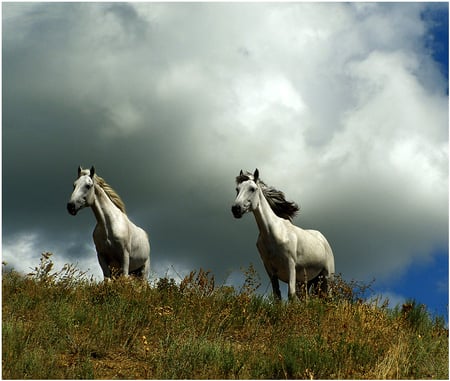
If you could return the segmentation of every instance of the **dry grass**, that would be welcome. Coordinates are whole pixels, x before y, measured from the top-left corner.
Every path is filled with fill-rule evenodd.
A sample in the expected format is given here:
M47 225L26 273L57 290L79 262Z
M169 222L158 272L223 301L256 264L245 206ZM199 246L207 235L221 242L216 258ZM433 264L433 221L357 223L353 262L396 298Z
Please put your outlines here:
M190 274L178 285L172 279L162 278L152 286L129 279L119 279L110 283L96 283L70 265L61 273L52 273L50 256L46 256L30 276L25 277L11 271L4 274L2 283L3 291L3 378L40 378L153 379L187 378L242 379L317 378L336 379L427 378L448 379L448 331L440 319L431 319L423 307L413 302L401 309L390 310L384 305L365 302L361 296L364 286L358 288L339 279L335 285L338 294L332 299L325 300L314 298L296 303L280 303L254 293L260 284L252 266L247 270L245 283L240 290L215 284L213 275L202 270Z

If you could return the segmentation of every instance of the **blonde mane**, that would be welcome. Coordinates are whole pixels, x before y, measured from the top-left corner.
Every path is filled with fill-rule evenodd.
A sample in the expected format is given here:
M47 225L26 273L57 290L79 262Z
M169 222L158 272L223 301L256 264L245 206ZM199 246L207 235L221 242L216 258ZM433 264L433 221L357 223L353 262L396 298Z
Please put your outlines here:
M101 177L96 174L95 173L94 178L95 183L99 185L105 192L110 199L116 207L118 207L122 212L126 214L125 204L124 203L120 197L112 187Z
M97 175L93 166L89 169L84 169L79 165L77 178L73 184L73 191L67 206L68 213L75 217L81 209L90 208L94 215L96 223L92 236L94 241L98 259L105 281L120 275L127 277L132 274L147 282L150 269L150 245L147 233L143 229L131 222L125 212L125 205L121 198L105 180Z

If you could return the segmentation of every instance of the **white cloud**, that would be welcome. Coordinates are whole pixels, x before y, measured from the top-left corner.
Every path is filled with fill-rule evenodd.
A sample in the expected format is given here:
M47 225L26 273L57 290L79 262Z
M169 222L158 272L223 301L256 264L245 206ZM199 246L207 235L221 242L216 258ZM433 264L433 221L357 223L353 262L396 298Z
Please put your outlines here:
M35 246L37 239L37 234L31 233L24 233L11 238L6 242L3 242L2 249L2 260L9 266L19 271L26 272L28 271L39 263L39 254L36 256L35 250ZM35 263L32 262L36 259Z
M234 91L236 95L236 111L235 116L237 124L248 133L261 133L259 126L275 122L281 126L287 123L292 124L293 120L299 117L305 107L304 103L289 79L277 72L275 73L265 73L258 75L254 75L242 76L235 80L233 84ZM281 120L273 120L274 114Z
M83 257L78 260L71 260L69 253L65 250L72 245L69 243L63 246L59 244L46 242L42 243L42 237L37 232L20 232L11 237L3 240L2 247L2 261L6 262L7 268L11 268L19 272L26 274L30 273L39 265L42 253L49 252L53 254L50 258L54 265L51 272L58 272L63 268L65 264L74 264L78 269L91 275L98 280L103 279L102 273L95 253L95 249L86 244L86 252L92 252L92 256Z
M30 232L22 232L4 241L2 247L2 261L6 262L6 268L11 268L24 274L30 273L39 265L42 253L47 252L53 253L50 259L53 263L52 273L61 271L66 264L71 264L81 271L93 276L94 280L99 281L103 280L103 275L100 266L98 262L94 245L90 243L85 244L86 253L90 254L77 259L70 255L69 250L71 243L62 244L50 244L41 242L42 237L38 233ZM175 264L169 260L163 260L153 261L151 252L151 270L150 279L155 281L165 277L174 279L178 283L193 270L197 270L189 264L179 261Z
M152 267L151 276L152 279L157 280L160 278L165 278L174 279L178 284L182 280L194 270L198 270L191 267L186 264L182 264L181 261L175 264L167 260L160 260L151 264Z
M376 303L379 307L385 303L387 303L388 307L391 308L400 307L404 304L407 299L407 298L402 295L396 293L390 292L383 292L370 298L369 297L368 303L372 303L376 302Z

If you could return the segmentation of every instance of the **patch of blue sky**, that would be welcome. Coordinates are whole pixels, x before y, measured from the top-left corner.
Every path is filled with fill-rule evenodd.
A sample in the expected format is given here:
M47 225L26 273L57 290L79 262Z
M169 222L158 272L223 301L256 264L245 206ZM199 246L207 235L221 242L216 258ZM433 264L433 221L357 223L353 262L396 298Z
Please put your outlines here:
M395 300L391 300L390 304L392 307L407 300L414 300L419 303L425 304L429 312L434 316L442 316L448 323L449 287L449 266L448 249L443 249L435 252L431 259L424 261L418 261L414 262L400 274L395 278L391 278L385 281L375 281L374 288L375 293L383 295L389 298L391 295L395 295Z
M434 60L439 64L441 72L443 73L448 82L449 54L448 50L449 44L449 21L448 2L443 3L433 3L433 5L426 8L422 15L422 19L425 20L429 28L429 32L425 41L425 46L430 52ZM447 95L448 93L448 84L447 85Z

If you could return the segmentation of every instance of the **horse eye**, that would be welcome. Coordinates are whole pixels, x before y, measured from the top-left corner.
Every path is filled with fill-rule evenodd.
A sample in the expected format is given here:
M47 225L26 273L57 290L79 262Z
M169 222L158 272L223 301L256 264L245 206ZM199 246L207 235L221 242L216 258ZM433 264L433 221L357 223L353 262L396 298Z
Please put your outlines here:
M88 189L90 189L92 186L92 184L86 184L85 188L86 187Z

